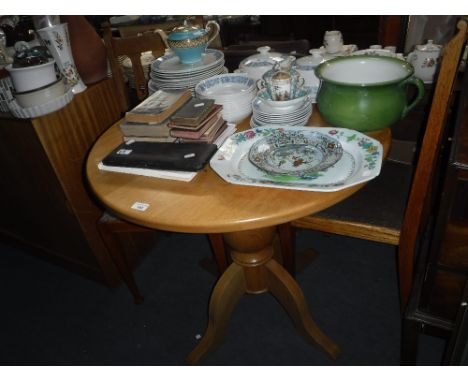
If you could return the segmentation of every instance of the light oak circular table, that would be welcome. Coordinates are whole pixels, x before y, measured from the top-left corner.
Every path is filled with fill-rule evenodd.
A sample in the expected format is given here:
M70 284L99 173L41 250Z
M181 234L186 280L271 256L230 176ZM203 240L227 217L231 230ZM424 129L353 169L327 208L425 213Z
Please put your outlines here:
M92 190L107 208L122 219L150 228L175 232L196 233L221 233L225 242L229 247L233 262L219 279L212 293L209 306L209 320L205 334L194 350L189 354L187 361L191 364L196 364L221 342L233 309L244 293L272 293L288 312L298 329L308 341L318 346L334 359L339 355L339 347L320 330L311 317L302 291L294 279L273 257L273 243L276 232L276 226L320 211L345 199L365 185L362 184L334 192L318 192L236 185L228 183L215 173L208 164L191 182L178 181L102 171L96 165L123 140L117 122L99 138L91 150L87 162L87 177ZM382 143L386 158L391 142L390 128L368 134ZM309 126L328 126L314 107L314 111L308 123ZM238 130L249 129L249 117L238 125ZM132 208L135 203L144 203L148 207L143 210Z

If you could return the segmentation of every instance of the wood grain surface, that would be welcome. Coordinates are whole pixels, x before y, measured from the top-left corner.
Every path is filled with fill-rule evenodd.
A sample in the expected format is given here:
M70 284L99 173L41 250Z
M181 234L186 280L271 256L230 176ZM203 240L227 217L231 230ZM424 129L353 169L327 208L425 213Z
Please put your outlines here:
M237 185L229 184L216 174L208 165L190 182L185 182L101 171L96 165L123 140L117 123L100 137L90 152L87 163L87 174L90 185L97 196L110 210L123 219L148 227L168 231L194 233L210 233L233 232L281 224L324 209L344 199L365 185L363 183L337 192L316 192ZM391 129L384 129L368 135L378 139L383 145L386 158L391 141ZM322 127L327 126L314 105L314 111L307 125ZM131 209L135 202L145 203L149 205L145 211ZM249 118L238 124L238 130L249 129Z

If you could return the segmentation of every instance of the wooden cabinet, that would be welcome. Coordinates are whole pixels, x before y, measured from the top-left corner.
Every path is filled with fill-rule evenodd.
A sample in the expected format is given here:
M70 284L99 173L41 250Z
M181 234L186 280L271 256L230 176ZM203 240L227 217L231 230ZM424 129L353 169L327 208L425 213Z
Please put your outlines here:
M103 211L87 188L84 170L85 159L90 148L99 135L120 118L121 112L113 83L109 78L96 84L89 86L87 90L75 96L67 106L53 113L33 119L17 119L5 114L0 114L0 159L2 174L0 178L0 238L27 246L34 253L111 286L118 285L120 277L97 231L96 224Z

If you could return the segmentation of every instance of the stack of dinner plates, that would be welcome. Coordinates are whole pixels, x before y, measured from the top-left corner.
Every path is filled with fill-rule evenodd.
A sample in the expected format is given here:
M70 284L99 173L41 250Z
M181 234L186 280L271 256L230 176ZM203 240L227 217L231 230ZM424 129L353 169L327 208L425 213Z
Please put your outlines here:
M294 99L286 101L272 101L264 89L260 90L252 103L252 111L253 113L250 124L252 128L267 125L279 125L302 126L307 123L312 113L312 105L313 97L308 88L305 88L302 94L298 97Z
M157 89L170 90L175 90L190 89L193 91L196 85L203 80L222 73L227 73L227 68L224 67L224 54L220 50L208 49L203 53L200 61L192 64L182 64L178 56L173 53L168 53L157 59L151 64L150 79L148 86L151 92Z
M252 101L256 95L256 88L254 79L250 78L245 74L232 74L225 74L217 75L199 82L195 88L195 95L199 98L205 98L214 99L215 103L223 106L223 119L229 122L237 123L250 115L252 111Z

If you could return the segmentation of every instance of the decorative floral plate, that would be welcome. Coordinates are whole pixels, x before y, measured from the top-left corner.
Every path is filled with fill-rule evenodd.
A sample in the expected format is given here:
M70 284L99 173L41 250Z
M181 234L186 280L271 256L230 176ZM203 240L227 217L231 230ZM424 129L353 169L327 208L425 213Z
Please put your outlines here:
M251 146L248 157L251 162L266 173L272 175L306 176L313 173L324 170L337 162L342 157L343 151L340 142L330 136L316 131L307 131L309 130L295 131L278 129L273 133L258 140Z
M227 139L210 161L210 165L215 172L226 181L233 184L325 192L337 191L369 180L379 175L382 161L383 149L380 142L354 130L332 127L328 128L295 126L277 126L270 125L255 128L234 134ZM321 171L295 175L276 175L268 173L251 163L249 159L249 151L258 141L281 132L291 134L295 132L306 134L317 132L339 142L343 150L341 158L334 164Z

